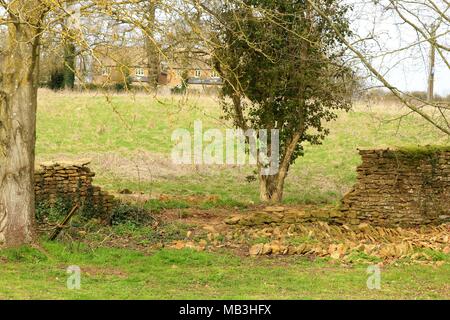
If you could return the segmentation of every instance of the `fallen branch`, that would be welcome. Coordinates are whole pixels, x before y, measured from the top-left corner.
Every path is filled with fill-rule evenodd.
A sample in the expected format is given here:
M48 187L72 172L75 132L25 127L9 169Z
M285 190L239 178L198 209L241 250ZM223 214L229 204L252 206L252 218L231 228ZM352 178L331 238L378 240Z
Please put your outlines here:
M60 233L70 220L77 211L79 209L79 205L77 203L70 211L69 213L64 219L61 224L58 225L53 232L49 239L51 241L55 240Z

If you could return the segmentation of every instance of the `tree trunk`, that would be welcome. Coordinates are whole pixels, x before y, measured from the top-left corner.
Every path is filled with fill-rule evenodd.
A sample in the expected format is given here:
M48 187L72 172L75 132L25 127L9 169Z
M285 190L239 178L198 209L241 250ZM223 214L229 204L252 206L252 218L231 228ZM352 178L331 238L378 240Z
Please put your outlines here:
M76 48L71 39L67 39L65 43L64 44L64 73L63 71L64 79L64 88L67 90L73 90L75 82L75 62Z
M262 167L259 168L260 174L259 173L260 189L260 200L264 202L278 203L282 201L283 197L284 188L285 180L287 176L289 169L292 157L302 134L304 129L304 123L303 119L300 120L301 126L301 130L296 132L291 139L286 148L283 155L282 160L279 166L279 172L275 175L267 176L261 174Z
M62 42L64 51L63 55L64 55L63 82L64 89L69 90L73 90L75 82L75 72L76 64L75 66L76 51L75 40L78 35L74 32L72 24L68 16L61 25L63 32L63 38ZM65 10L68 12L76 11L75 3L66 1L63 5ZM80 21L76 21L77 24Z
M283 197L284 185L284 178L281 182L281 184L278 183L279 175L270 176L260 175L260 199L262 202L275 203L281 202Z
M152 88L156 89L158 85L159 80L160 66L160 62L158 46L154 36L155 32L156 20L156 2L153 0L148 0L147 6L146 19L145 42L147 55L149 84Z
M38 68L38 44L40 31L38 26L41 16L37 14L40 1L20 0L16 2L17 11L10 15L10 19L16 19L15 23L8 24L8 45L1 68L0 99L0 246L18 246L32 241L34 236L35 197L34 192L34 170L35 148L37 92ZM13 5L10 10L15 10Z

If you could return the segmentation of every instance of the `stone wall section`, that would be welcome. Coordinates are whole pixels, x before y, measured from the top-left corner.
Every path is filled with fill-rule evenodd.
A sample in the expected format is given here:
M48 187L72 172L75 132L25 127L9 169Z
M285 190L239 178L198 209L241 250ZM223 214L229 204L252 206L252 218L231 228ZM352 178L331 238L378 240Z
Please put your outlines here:
M343 198L341 211L343 215L335 220L343 223L358 224L362 222L368 222L375 225L389 226L396 225L418 225L443 223L450 220L450 151L409 152L387 149L389 150L359 150L363 163L357 168L357 182L352 191Z
M35 185L36 203L45 203L51 206L58 201L68 201L72 204L78 204L86 206L91 206L98 216L107 215L111 212L114 204L114 196L110 195L99 187L92 184L92 180L95 175L88 167L89 161L69 162L49 162L40 164L35 171Z

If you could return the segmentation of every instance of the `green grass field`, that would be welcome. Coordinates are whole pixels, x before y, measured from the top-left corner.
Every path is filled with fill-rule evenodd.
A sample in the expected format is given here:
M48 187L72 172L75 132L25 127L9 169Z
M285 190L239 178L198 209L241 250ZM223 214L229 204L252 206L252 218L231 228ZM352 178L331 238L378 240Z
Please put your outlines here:
M369 276L366 265L339 266L322 260L312 262L304 258L279 258L275 259L239 258L228 254L197 252L189 250L162 250L146 254L135 251L122 249L100 248L94 250L82 245L43 242L40 250L27 247L19 249L0 251L1 276L0 281L0 299L450 299L450 289L449 279L450 267L448 263L440 267L413 265L388 266L381 269L381 290L369 290L366 283ZM73 265L79 266L81 270L81 290L68 290L66 268Z
M42 90L39 99L37 145L36 149L38 160L87 157L93 160L92 165L97 173L96 182L112 192L126 188L151 194L202 195L218 195L224 203L236 201L257 203L259 198L257 182L247 182L245 177L252 173L252 167L214 167L176 166L171 164L170 155L172 146L171 137L173 130L180 128L192 129L195 120L202 120L204 128L216 128L224 130L230 125L221 119L221 110L216 99L204 97L176 98L157 98L140 94L135 96L124 94L112 96L101 94L54 93ZM338 120L329 124L331 134L321 146L305 146L305 156L298 159L291 169L286 185L285 203L336 203L355 181L356 174L355 169L360 160L356 148L372 148L410 146L433 144L450 144L449 139L418 117L411 115L396 119L406 112L393 105L367 105L358 104L353 111L341 114Z
M277 258L254 258L234 255L229 251L211 253L186 250L155 249L139 250L128 248L125 242L122 249L108 247L99 239L93 246L72 242L65 241L52 243L42 239L39 249L28 247L0 251L0 299L278 299L450 299L450 262L447 254L438 266L402 263L388 265L382 268L381 290L367 290L367 264L339 264L323 259L311 260L303 257ZM192 129L194 119L202 120L205 128L218 128L223 130L230 125L221 120L221 112L216 100L204 97L188 99L124 95L106 96L102 94L72 93L57 93L41 90L38 103L37 155L38 161L47 160L92 158L91 166L97 174L95 183L110 191L117 191L125 188L157 197L162 193L176 196L199 195L216 195L218 201L203 204L203 209L214 210L215 206L233 207L243 204L258 203L258 182L247 183L245 177L253 172L251 168L177 166L170 164L171 134L177 128ZM331 134L322 146L305 146L306 154L295 163L287 180L285 203L312 204L336 203L355 181L355 169L359 162L357 148L369 148L442 144L449 144L449 140L420 119L413 116L402 117L401 122L394 120L404 113L395 106L374 106L370 109L359 104L352 112L340 114L338 121L329 124ZM66 268L74 264L81 268L81 290L69 290L66 286L67 277ZM175 208L185 208L189 203L174 201L162 204L155 200L147 203L151 208L160 210L169 205ZM118 236L129 229L125 226L115 230ZM144 234L146 229L139 229L133 233Z

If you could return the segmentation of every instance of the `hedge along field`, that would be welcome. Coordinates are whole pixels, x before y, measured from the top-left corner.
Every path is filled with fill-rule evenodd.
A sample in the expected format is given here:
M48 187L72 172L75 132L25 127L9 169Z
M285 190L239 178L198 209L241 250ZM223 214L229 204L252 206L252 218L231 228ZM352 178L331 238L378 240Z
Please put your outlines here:
M170 137L175 129L184 128L193 132L194 120L202 120L204 130L211 128L225 129L231 127L229 122L221 119L221 108L216 97L155 97L151 95L126 93L106 95L102 93L53 92L41 89L39 93L36 149L38 161L65 158L73 159L89 157L93 160L92 166L97 174L96 183L112 191L126 188L131 190L154 194L195 195L218 195L221 204L250 203L258 202L258 181L248 182L247 178L253 171L252 167L198 166L176 166L171 163L170 155L173 145ZM285 203L336 203L356 180L356 166L361 162L356 148L402 147L432 144L449 145L449 139L423 120L413 115L401 117L407 111L391 103L356 103L352 111L340 114L338 120L329 124L331 133L322 145L315 146L305 145L305 156L298 159L292 167L286 182Z

